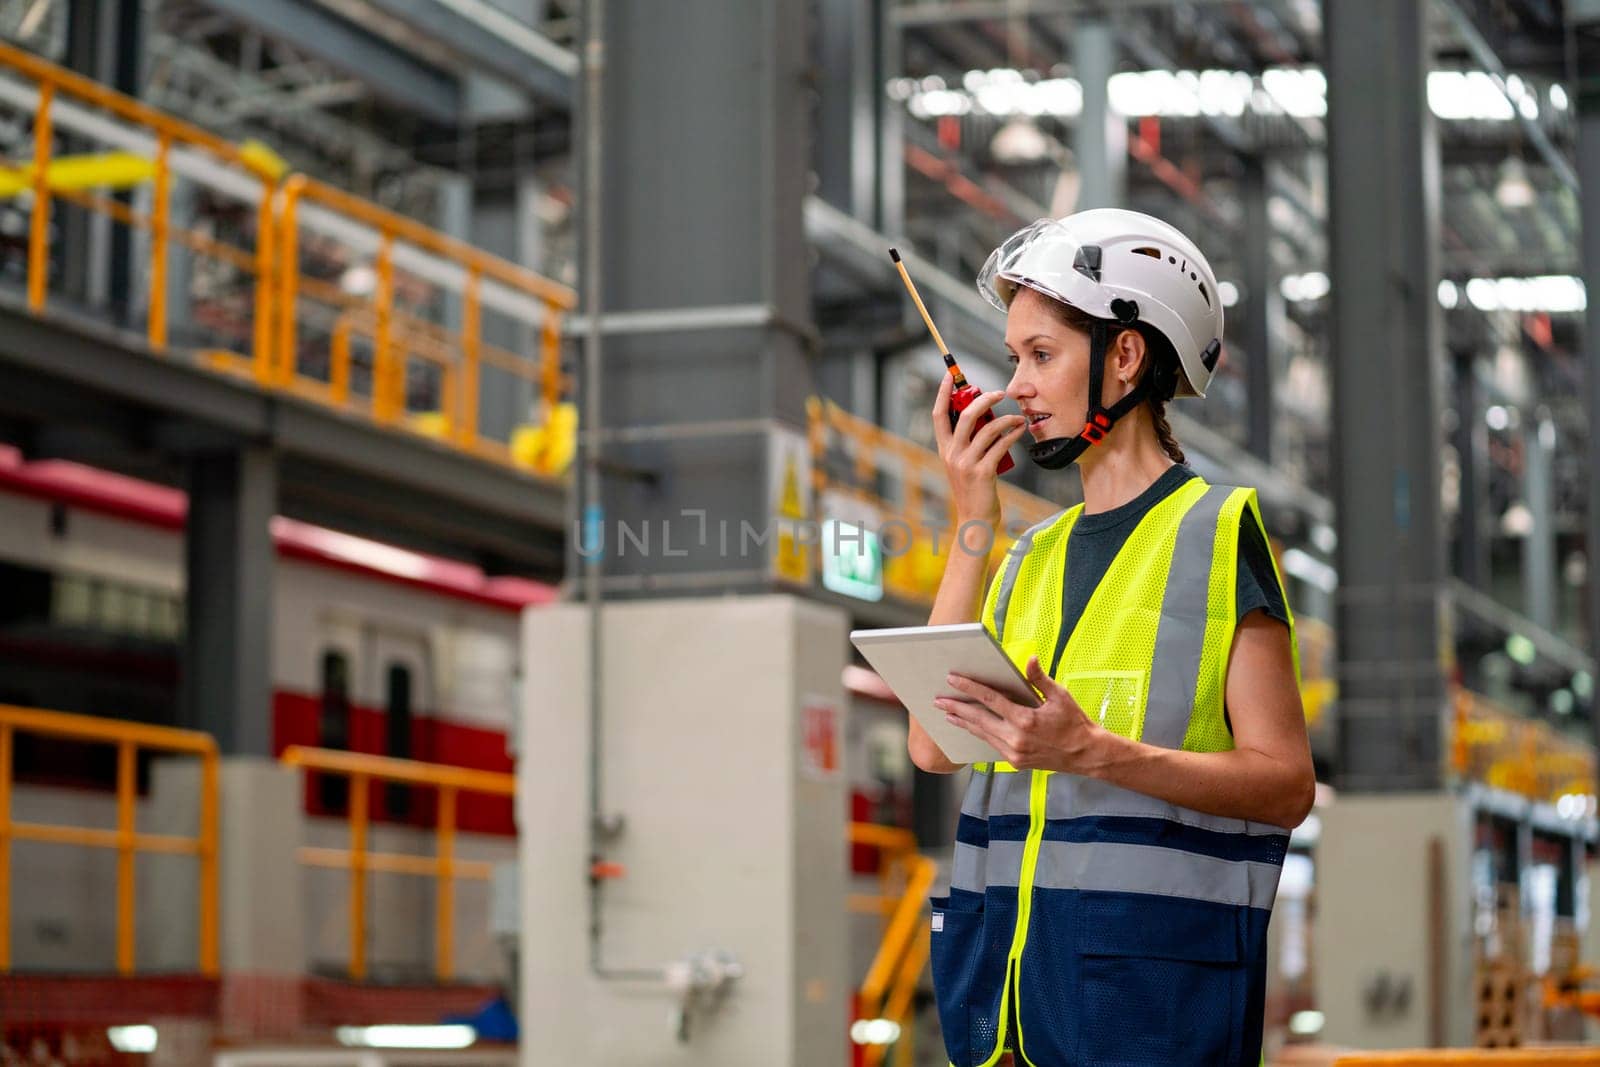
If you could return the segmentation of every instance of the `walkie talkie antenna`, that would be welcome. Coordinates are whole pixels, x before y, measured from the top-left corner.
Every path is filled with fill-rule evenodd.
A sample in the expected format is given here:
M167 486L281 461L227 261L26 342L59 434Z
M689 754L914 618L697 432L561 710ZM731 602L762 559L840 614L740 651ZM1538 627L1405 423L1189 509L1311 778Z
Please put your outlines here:
M937 346L946 365L952 372L954 386L958 389L968 383L944 342L914 284L898 251L891 247L889 253L903 282Z

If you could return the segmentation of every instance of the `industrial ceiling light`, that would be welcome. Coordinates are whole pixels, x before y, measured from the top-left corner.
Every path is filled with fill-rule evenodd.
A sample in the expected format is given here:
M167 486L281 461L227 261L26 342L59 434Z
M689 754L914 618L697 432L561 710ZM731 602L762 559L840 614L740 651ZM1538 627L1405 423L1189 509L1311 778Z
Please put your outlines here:
M991 153L996 162L1006 165L1026 165L1040 162L1050 156L1050 140L1031 119L1016 117L1007 121L993 137L990 146Z
M1503 162L1495 192L1495 199L1500 206L1509 210L1519 210L1531 206L1536 198L1536 191L1529 177L1525 162L1518 156L1510 156Z

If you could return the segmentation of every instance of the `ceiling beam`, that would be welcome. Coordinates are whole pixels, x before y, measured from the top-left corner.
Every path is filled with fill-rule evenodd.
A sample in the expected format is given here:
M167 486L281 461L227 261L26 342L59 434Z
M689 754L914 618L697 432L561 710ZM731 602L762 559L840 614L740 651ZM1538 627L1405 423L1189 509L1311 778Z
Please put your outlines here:
M573 107L579 63L575 53L547 38L531 25L481 0L365 0L367 5L426 35L468 62L538 97L545 104L569 109Z
M205 0L208 6L270 38L281 39L367 85L374 94L430 120L447 124L458 122L462 111L462 91L455 77L310 0Z

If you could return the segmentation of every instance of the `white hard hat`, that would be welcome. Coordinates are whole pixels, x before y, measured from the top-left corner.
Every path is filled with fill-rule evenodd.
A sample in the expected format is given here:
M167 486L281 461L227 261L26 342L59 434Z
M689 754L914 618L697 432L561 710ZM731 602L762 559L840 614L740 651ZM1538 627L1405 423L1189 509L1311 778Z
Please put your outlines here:
M1058 219L1043 218L1016 232L992 253L976 280L981 294L1003 311L1023 284L1092 316L1130 324L1142 323L1160 332L1174 348L1181 368L1175 396L1204 396L1221 351L1223 311L1215 277L1200 250L1176 228L1152 216L1126 209L1091 209Z

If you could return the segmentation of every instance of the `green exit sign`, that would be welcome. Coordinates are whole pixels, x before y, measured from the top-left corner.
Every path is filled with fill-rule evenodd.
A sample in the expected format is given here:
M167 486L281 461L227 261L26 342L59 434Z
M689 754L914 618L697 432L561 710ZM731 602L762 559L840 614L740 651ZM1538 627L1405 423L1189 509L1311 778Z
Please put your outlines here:
M825 588L844 595L868 601L880 601L883 596L883 564L882 549L876 533L858 524L829 519L822 524L821 573Z

